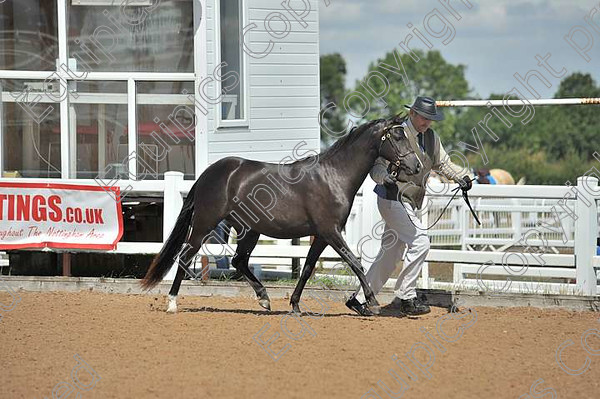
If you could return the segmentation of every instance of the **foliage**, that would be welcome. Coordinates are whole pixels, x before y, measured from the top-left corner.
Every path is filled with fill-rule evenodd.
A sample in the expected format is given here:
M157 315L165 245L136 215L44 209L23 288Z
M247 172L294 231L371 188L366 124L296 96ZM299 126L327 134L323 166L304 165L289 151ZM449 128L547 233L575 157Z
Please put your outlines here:
M321 111L328 104L332 102L340 106L324 114L322 123L335 132L342 131L347 123L345 113L342 106L344 97L346 94L345 86L346 66L345 59L339 53L324 55L320 57L320 87ZM321 140L326 147L336 140L321 127Z
M595 151L600 151L598 143L600 120L600 107L593 105L584 106L535 106L533 117L527 124L525 118L514 118L501 108L497 108L513 124L509 129L497 118L493 116L488 125L500 139L495 142L479 128L479 133L489 161L486 166L481 157L471 152L465 151L472 167L501 168L509 171L517 179L521 176L526 176L529 184L563 184L568 180L574 183L576 178L594 166L595 161L592 155ZM589 74L575 73L562 79L554 98L585 97L600 97L600 90ZM483 108L469 108L457 124L458 140L474 145L475 141L471 129L477 125L490 110ZM495 94L494 98L503 98Z
M479 124L492 110L484 107L458 108L444 108L445 120L434 125L446 149L457 149L467 156L471 167L500 168L509 171L516 180L526 175L528 184L563 184L568 180L572 182L593 166L600 167L591 155L596 151L600 152L598 141L600 134L600 105L586 105L582 106L536 106L530 121L525 115L513 117L502 106L496 109L509 121L510 128L496 116L490 117L486 125L499 139L494 141ZM375 63L370 63L368 72L363 79L355 83L354 90L370 100L370 108L361 121L389 117L405 111L404 105L412 102L417 95L426 95L445 100L473 98L465 74L466 66L449 64L438 51L413 50L419 60L415 61L408 55L395 51L389 52ZM326 121L333 130L342 130L349 116L364 113L364 107L356 94L349 102L348 114L343 108L344 96L349 95L342 86L347 67L340 54L321 56L321 100L322 106L332 101L339 105ZM562 78L554 98L591 97L600 97L600 87L589 74L573 73ZM466 149L464 143L476 146L473 129L476 129L488 159L486 164L480 155ZM368 81L375 91L381 93L389 89L383 98L375 98L363 84L372 73L384 75L387 82L373 78ZM406 86L401 73L403 65L410 83ZM505 94L492 94L490 99L502 99ZM394 72L389 66L400 68Z
M413 53L420 59L416 63L408 54L399 55L397 51L389 52L375 63L371 63L366 76L355 84L355 90L371 100L370 109L364 119L368 120L380 118L386 118L406 111L405 105L411 103L417 95L424 95L439 99L468 99L470 95L469 85L464 75L466 67L462 65L453 65L445 61L439 51L430 51L414 50ZM454 136L456 123L460 115L464 110L457 108L444 110L445 120L436 124L436 130L443 140L451 140ZM374 71L381 73L386 78L387 82L374 78L369 80L370 85L374 87L374 91L380 93L385 91L385 86L389 87L388 93L382 99L373 99L373 95L361 84ZM350 106L356 114L360 114L363 109L360 101L350 101ZM401 71L403 66L409 82L408 88L403 79L402 72L393 72L389 66L397 68ZM402 65L398 65L397 56L401 61Z
M575 184L577 177L581 176L593 166L598 167L598 163L593 161L587 160L575 152L568 153L563 157L559 159L548 157L548 154L542 150L531 154L526 148L508 150L501 148L490 147L487 151L490 161L488 165L483 165L479 156L468 156L471 167L480 168L498 168L507 170L512 174L515 180L525 176L527 180L527 184L539 184L562 185L569 181L573 184Z

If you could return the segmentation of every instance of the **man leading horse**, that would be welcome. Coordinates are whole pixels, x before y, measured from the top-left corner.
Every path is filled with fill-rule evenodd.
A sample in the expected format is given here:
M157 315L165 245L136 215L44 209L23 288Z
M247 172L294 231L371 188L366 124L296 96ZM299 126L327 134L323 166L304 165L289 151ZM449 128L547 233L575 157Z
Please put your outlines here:
M422 315L430 312L430 308L416 295L416 282L430 247L430 241L427 235L427 231L418 218L414 217L414 210L422 207L425 194L427 178L432 170L459 184L463 190L468 191L472 184L467 170L451 162L440 141L439 137L430 127L433 121L443 120L444 116L437 110L434 98L421 96L416 98L412 105L404 106L410 110L407 118L398 121L423 166L418 174L408 175L401 171L396 171L390 162L381 157L377 158L369 176L378 184L374 190L378 197L377 202L379 211L385 222L384 238L378 256L366 274L367 282L375 295L379 292L396 267L397 261L404 257L404 266L398 277L394 291L396 297L390 306L399 308L403 313L409 315ZM359 288L346 303L347 307L361 315L368 316L373 314L365 304L366 300L362 288ZM385 249L384 244L385 237L396 237L395 243Z

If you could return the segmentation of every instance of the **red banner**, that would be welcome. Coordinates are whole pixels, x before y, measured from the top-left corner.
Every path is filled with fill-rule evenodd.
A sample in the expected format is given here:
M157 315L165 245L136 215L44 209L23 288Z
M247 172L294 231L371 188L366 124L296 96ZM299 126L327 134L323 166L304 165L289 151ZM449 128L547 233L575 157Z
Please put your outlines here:
M43 183L16 183L0 182L0 250L34 248L89 249L114 249L123 235L123 225L121 203L114 200L120 196L119 187L112 187Z

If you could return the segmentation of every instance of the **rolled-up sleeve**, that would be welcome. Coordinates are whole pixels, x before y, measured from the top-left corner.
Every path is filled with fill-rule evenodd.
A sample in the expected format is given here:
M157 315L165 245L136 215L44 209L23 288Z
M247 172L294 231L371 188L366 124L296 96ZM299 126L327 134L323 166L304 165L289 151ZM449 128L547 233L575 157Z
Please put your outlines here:
M383 184L384 179L387 174L388 161L381 157L378 157L375 162L375 163L370 172L371 178L378 184Z
M440 142L439 158L440 162L438 165L434 165L434 169L448 179L457 182L464 176L470 174L468 168L453 163Z

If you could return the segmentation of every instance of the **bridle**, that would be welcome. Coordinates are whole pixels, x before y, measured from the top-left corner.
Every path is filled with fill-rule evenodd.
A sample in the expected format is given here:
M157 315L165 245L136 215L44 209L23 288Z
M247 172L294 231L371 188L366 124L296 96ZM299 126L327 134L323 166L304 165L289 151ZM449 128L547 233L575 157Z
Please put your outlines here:
M395 156L397 157L396 161L391 164L395 166L390 173L393 178L397 178L398 172L397 172L401 165L401 160L406 157L412 154L415 154L415 150L409 149L406 153ZM379 146L378 153L381 154L381 150L386 141L391 145L391 140L393 139L392 135L389 131L395 128L403 127L400 125L389 126L384 128L384 133L381 138L381 141Z
M437 224L456 196L458 192L462 187L460 186L451 191L455 192L433 224L425 229L420 228L414 224L407 209L402 200L399 201L405 209L409 220L417 229L428 230L432 228ZM401 163L401 159L411 154L415 154L414 150L411 149L403 154L397 155L396 161L392 164L392 168L390 172L390 176L395 179L397 176ZM381 148L386 141L391 143L392 135L389 130L400 127L402 129L402 125L392 125L384 128L384 133L381 138L379 149L379 155L381 152ZM469 208L477 223L481 225L477 215L470 203L467 192L466 190L462 190L462 196L464 200ZM475 181L477 178L473 178L471 182Z

